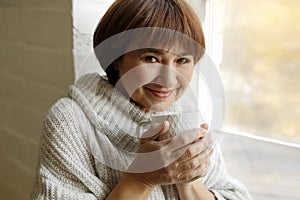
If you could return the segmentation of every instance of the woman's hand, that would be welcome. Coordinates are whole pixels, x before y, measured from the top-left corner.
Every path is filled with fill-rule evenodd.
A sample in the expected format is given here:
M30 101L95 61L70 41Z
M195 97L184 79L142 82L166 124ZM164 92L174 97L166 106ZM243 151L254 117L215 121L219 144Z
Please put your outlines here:
M202 141L192 144L190 148L193 149L193 153L190 154L192 154L191 157L195 157L196 160L198 160L197 165L198 163L197 167L201 169L198 169L202 172L199 177L198 177L193 180L188 181L186 182L182 182L175 185L178 187L184 187L184 188L189 186L191 182L199 178L203 177L207 174L209 166L210 166L210 158L213 152L211 145L212 145L210 136L206 134L203 138ZM204 140L208 140L205 142L209 141L209 148L206 147L208 151L204 152L203 151L203 143L205 143ZM208 130L208 126L207 124L203 124L202 123L201 128L207 131Z
M177 184L180 188L181 184L184 186L190 182L206 175L212 150L210 138L207 133L207 129L204 127L181 134L161 141L157 141L157 138L161 135L166 133L170 126L169 122L165 121L159 132L151 136L143 137L136 157L131 166L126 174L131 176L142 184L152 188L158 185L165 184ZM149 136L149 133L145 134Z
M212 150L209 154L205 155L203 156L205 156L199 163L199 168L203 169L202 170L202 174L199 177L187 182L177 183L176 186L181 200L197 199L201 200L204 199L206 200L211 199L215 200L216 199L213 193L208 190L201 182L199 178L204 176L207 174L210 163L210 158L212 154ZM202 128L206 130L208 130L208 125L206 124L202 124L201 127ZM205 136L208 137L209 139L209 136Z

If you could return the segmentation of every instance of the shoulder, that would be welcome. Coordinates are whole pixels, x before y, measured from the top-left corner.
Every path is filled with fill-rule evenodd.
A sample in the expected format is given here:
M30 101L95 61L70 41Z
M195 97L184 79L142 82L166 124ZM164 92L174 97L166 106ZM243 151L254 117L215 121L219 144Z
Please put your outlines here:
M78 140L78 137L82 137L85 132L93 129L88 119L85 115L83 111L77 103L73 100L69 98L62 98L52 105L47 114L44 120L43 125L42 137L51 139L52 141L54 138L67 139L65 138L76 137Z
M75 122L82 120L86 118L83 111L82 110L78 104L73 100L69 98L62 98L60 99L52 105L47 114L45 119L46 121L49 120L54 121L62 125L65 125L69 123Z
M80 108L76 102L70 98L66 97L64 98L62 98L55 102L50 108L47 114L47 116L50 115L59 115L61 112L66 113L70 113L75 112L80 110Z

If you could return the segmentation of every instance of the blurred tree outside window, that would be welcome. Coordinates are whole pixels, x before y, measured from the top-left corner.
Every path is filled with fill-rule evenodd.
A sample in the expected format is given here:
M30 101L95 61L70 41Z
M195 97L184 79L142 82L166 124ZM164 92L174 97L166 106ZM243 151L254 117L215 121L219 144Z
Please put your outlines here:
M216 0L222 14L222 25L221 29L222 37L222 58L219 64L224 81L226 96L226 112L225 127L235 130L300 144L300 31L300 0Z

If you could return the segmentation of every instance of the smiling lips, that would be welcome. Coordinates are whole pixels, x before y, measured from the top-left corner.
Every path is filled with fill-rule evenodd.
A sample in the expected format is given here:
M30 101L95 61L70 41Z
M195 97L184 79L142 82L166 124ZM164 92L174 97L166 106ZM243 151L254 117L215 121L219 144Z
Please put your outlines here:
M159 98L168 98L172 93L172 91L171 90L165 91L161 91L155 90L148 88L147 88L153 95Z

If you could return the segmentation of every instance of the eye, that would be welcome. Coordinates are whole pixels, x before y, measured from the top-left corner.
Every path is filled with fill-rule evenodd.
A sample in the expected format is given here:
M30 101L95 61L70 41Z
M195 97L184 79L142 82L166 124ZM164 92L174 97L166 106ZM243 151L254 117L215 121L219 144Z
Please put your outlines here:
M159 62L158 61L158 59L156 57L152 56L146 56L146 58L145 56L143 60L146 62L151 63Z
M186 58L182 57L184 58L179 58L177 61L177 63L182 64L190 63L192 61L188 58Z

